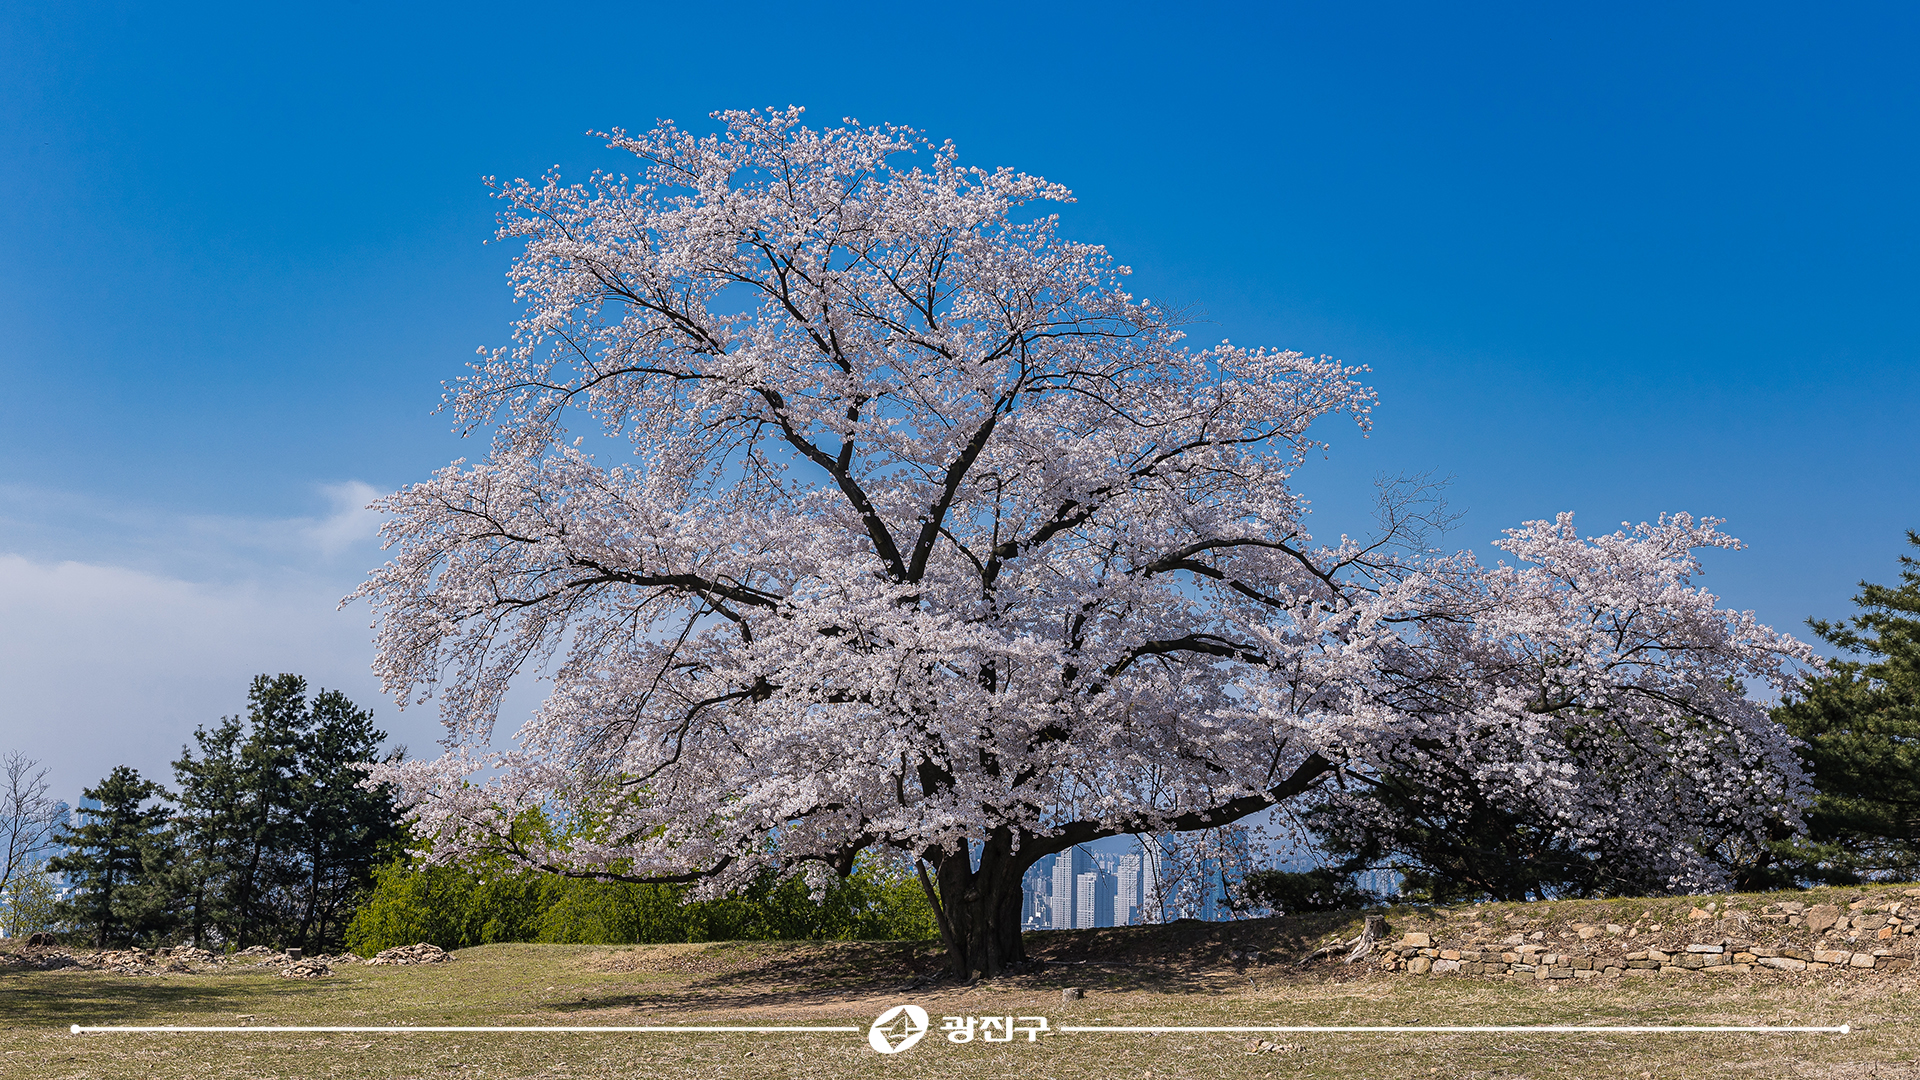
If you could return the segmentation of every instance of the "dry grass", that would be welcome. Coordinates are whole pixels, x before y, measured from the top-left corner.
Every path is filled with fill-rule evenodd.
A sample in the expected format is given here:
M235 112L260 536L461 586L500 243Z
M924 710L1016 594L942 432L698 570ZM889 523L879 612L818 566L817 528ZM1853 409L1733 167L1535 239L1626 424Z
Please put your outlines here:
M393 1077L1048 1077L1524 1078L1598 1077L1920 1079L1919 983L1914 973L1716 976L1548 984L1508 979L1400 976L1338 967L1303 973L1273 955L1339 929L1343 916L1313 922L1170 927L1035 935L1033 951L1054 961L1040 972L980 984L901 990L903 982L935 969L939 956L927 945L884 943L758 943L624 947L499 945L463 951L450 965L343 969L326 979L300 982L257 968L193 975L125 976L78 970L0 973L0 1077L64 1078ZM1556 1035L1273 1035L1264 1051L1235 1036L1054 1035L1034 1045L951 1045L935 1033L907 1053L882 1058L858 1035L493 1034L377 1035L70 1035L68 1024L287 1025L605 1025L766 1022L865 1025L883 1008L905 999L941 1015L1046 1015L1053 1024L1542 1024L1597 1023L1854 1025L1850 1036ZM1250 941L1270 950L1258 962L1244 959ZM1083 1000L1061 1000L1069 985L1085 989Z

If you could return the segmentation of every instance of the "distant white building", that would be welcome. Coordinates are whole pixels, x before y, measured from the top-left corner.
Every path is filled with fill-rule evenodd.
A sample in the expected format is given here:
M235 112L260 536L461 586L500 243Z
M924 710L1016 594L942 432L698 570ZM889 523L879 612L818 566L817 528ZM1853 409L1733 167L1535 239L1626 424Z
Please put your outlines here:
M1094 869L1076 876L1076 929L1114 926L1113 899L1114 895L1113 878L1101 869Z
M1079 926L1078 907L1077 878L1091 868L1091 859L1081 847L1075 846L1054 856L1053 880L1050 900L1052 917L1049 928L1066 929Z
M1116 892L1114 906L1114 925L1134 925L1142 921L1141 914L1142 857L1138 852L1121 855L1116 863Z
M1022 931L1151 924L1163 920L1165 898L1161 895L1164 876L1150 838L1140 837L1141 846L1131 851L1106 851L1092 853L1079 846L1039 859L1023 877ZM1098 878L1084 885L1082 879L1092 873Z

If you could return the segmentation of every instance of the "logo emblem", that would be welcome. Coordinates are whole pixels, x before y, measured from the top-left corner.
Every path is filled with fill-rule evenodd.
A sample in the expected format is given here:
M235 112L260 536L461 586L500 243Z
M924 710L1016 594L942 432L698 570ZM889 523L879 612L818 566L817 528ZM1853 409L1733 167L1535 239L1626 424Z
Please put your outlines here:
M929 1027L928 1013L918 1005L902 1004L893 1007L880 1014L869 1029L868 1040L873 1049L882 1054L895 1054L911 1048L923 1038Z

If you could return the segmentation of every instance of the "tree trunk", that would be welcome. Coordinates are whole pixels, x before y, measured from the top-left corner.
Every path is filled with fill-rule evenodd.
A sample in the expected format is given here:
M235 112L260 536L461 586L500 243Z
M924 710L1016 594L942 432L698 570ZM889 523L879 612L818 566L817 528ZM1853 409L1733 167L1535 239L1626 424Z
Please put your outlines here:
M109 846L106 856L107 867L102 876L100 895L100 923L97 939L97 948L104 951L109 945L113 920L112 906L116 883L113 868L114 850Z
M915 865L934 912L956 976L967 981L975 976L994 977L1027 958L1021 936L1022 880L1027 869L1043 857L1108 836L1157 830L1193 831L1220 827L1303 794L1334 770L1331 760L1312 752L1285 779L1262 794L1242 795L1214 807L1194 810L1166 819L1142 819L1122 824L1089 820L1070 823L1042 838L1023 835L1020 850L1015 853L1013 832L1004 826L993 831L982 846L977 870L965 848L952 852L937 848L925 851ZM937 884L925 873L928 862L934 867Z
M935 915L954 975L961 980L997 976L1026 958L1021 935L1022 877L1041 853L1029 851L1014 853L1009 832L997 829L982 847L977 870L967 849L954 852L936 850L928 855L936 870L932 881L921 864L918 871Z
M310 858L309 891L298 932L301 948L311 950L315 944L308 939L313 936L313 929L318 903L321 874L321 863L317 852Z

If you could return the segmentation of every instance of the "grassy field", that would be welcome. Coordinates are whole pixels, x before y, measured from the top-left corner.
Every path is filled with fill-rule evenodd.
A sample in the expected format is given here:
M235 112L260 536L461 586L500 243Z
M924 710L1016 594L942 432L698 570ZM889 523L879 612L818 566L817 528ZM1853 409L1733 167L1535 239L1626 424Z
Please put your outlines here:
M1919 986L1913 973L1831 973L1800 977L1695 975L1550 984L1508 979L1411 976L1331 966L1317 970L1237 957L1230 930L1193 926L1037 935L1036 952L1057 958L1040 972L970 986L901 987L938 964L928 945L872 943L745 943L638 947L498 945L462 951L451 964L407 967L344 966L324 980L286 980L270 968L229 968L202 974L131 976L76 969L0 974L0 1076L33 1078L420 1077L1266 1077L1387 1078L1706 1077L1920 1078ZM1044 1015L1052 1024L1142 1025L1607 1023L1853 1025L1849 1035L1272 1035L1263 1049L1246 1036L1054 1034L1035 1043L953 1045L933 1031L916 1047L888 1058L868 1049L863 1029L882 1009L904 1000L943 1015ZM593 1025L774 1023L861 1026L862 1034L333 1034L71 1035L71 1025ZM1063 1001L1065 987L1083 988L1084 999Z

